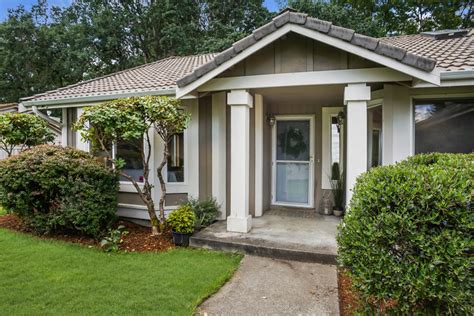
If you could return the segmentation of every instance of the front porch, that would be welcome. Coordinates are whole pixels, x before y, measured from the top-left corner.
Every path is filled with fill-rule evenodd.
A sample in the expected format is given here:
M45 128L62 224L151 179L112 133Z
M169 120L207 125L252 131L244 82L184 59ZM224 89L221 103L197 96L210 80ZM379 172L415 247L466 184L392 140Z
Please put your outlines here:
M332 216L326 216L302 210L269 210L262 216L253 219L251 232L246 233L228 232L226 221L220 221L194 235L191 239L191 246L212 249L230 251L275 258L330 264L336 264L337 247L336 236L340 218Z

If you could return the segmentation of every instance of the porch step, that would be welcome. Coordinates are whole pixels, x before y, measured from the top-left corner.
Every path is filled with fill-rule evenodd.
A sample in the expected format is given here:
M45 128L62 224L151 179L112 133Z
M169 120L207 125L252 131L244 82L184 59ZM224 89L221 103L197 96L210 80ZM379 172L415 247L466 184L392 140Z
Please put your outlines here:
M278 259L318 263L332 265L336 265L336 255L322 252L293 249L267 245L261 241L254 241L250 243L239 241L230 241L214 238L199 236L199 232L196 236L191 237L190 242L190 247L209 249L235 253L239 253L258 256L267 257Z

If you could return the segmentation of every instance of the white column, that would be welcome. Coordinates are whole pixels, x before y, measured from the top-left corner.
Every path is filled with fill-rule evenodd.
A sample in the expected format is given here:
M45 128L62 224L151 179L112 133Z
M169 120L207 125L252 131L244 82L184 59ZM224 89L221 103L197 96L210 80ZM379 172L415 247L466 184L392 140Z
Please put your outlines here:
M370 100L371 94L370 88L364 84L351 84L345 87L344 94L344 101L347 106L346 114L347 140L346 146L347 150L346 155L346 205L348 205L352 196L352 189L355 184L356 179L359 175L367 170L367 101Z
M221 214L220 219L226 219L226 97L225 92L212 94L212 195L221 206Z
M388 165L403 160L413 154L414 149L413 138L414 140L413 115L410 96L407 88L388 84L384 86L383 115L383 165Z
M235 232L247 232L251 229L252 219L249 213L249 126L250 117L249 110L253 104L253 98L246 90L232 90L228 95L228 105L231 106L231 194L230 215L227 219L227 230Z
M77 149L82 150L88 152L90 151L90 146L89 142L83 140L81 135L80 131L75 131L76 135L76 147ZM83 108L77 108L76 110L77 116L76 114L78 120L79 119L84 111ZM72 124L75 122L69 122L67 123L71 126L69 127L72 128Z
M67 108L63 108L62 110L62 114L61 133L61 146L65 147L69 145L68 142L68 124L70 124L68 121Z
M256 93L255 98L255 107L254 112L255 110L255 216L258 217L263 215L263 126L264 122L263 105L263 96Z

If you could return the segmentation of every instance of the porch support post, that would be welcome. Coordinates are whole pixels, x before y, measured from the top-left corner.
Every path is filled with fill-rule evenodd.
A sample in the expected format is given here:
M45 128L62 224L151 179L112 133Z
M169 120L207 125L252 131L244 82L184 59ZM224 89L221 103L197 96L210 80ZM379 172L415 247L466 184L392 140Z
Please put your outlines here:
M263 215L263 151L263 126L264 122L263 105L263 96L259 94L255 94L254 110L255 116L255 194L255 218Z
M221 212L220 219L224 220L226 217L226 152L226 97L225 92L220 92L212 95L212 194L213 196L221 207Z
M344 102L347 106L346 115L347 139L346 148L346 168L345 172L346 176L346 206L348 206L352 196L352 190L358 176L367 170L367 102L371 97L371 91L369 86L365 84L350 84L344 88Z
M252 219L249 213L249 141L250 115L249 110L253 105L253 96L244 90L232 90L228 95L227 101L229 106L231 106L231 177L230 186L231 196L230 209L231 213L227 220L227 231L240 232L246 233L251 229L252 223Z

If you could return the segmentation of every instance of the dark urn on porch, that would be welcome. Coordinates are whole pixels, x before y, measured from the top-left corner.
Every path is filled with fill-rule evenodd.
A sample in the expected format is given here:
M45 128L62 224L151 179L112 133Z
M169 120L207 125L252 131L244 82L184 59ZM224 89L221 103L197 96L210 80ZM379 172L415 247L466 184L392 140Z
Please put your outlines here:
M192 209L189 205L183 205L169 214L167 221L167 223L170 227L172 229L173 241L176 246L180 246L187 247L189 244L189 240L192 235L194 231L195 221L195 215Z

